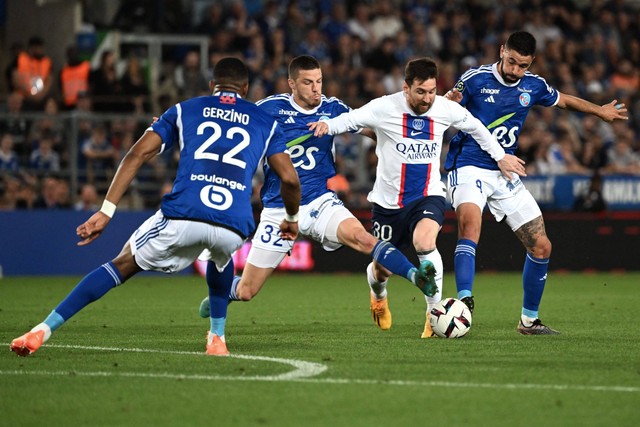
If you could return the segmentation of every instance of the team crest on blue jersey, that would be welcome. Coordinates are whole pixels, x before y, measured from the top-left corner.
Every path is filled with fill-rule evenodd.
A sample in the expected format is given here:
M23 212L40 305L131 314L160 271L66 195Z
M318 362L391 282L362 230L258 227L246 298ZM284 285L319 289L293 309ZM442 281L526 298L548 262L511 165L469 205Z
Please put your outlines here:
M519 96L519 101L521 105L525 107L529 106L529 105L531 101L531 97L529 93L521 93Z
M220 96L220 102L223 104L230 104L235 105L236 103L236 95L235 93L223 92Z

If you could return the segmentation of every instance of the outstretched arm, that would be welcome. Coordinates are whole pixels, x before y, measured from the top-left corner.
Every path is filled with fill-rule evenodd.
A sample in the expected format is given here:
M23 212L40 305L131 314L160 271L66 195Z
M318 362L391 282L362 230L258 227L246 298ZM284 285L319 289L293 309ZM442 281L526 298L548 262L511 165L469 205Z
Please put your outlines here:
M600 106L581 98L559 92L559 100L556 105L560 108L591 114L596 116L607 122L611 122L615 120L628 120L627 111L628 111L624 103L618 104L616 99L607 104Z
M80 246L87 245L100 236L108 224L114 211L116 206L123 196L142 165L153 157L159 152L162 142L160 137L156 132L148 131L133 145L120 164L112 181L105 197L105 201L101 210L95 213L84 223L77 227L76 233L82 240L77 244Z
M301 192L299 178L288 153L283 152L272 155L268 159L269 165L281 180L280 190L287 215L280 225L281 237L286 240L296 240L298 233L298 215Z

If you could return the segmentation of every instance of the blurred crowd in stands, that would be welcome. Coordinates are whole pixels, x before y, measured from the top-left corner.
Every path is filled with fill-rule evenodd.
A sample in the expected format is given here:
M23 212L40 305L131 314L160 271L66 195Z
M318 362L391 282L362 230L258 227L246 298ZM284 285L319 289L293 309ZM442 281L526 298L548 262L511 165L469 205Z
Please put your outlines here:
M640 11L638 2L612 1L486 1L374 0L330 1L315 0L267 1L253 0L192 1L134 0L123 2L112 23L104 23L85 9L85 20L99 31L114 29L129 33L199 34L208 37L209 55L203 59L198 49L183 46L172 49L158 72L158 81L151 83L144 52L129 51L125 57L117 57L112 50L102 51L98 67L92 68L74 45L68 48L65 63L55 65L47 55L47 40L36 36L12 47L12 60L5 72L7 96L0 114L0 209L73 207L94 210L120 159L153 118L179 100L209 93L210 70L219 58L232 55L244 58L251 70L250 100L256 101L270 94L288 92L287 67L290 58L304 53L317 57L323 66L323 90L326 95L338 97L354 109L376 97L401 90L405 61L418 56L431 56L439 62L438 94L445 94L468 67L497 62L500 46L511 31L523 29L535 34L539 48L531 70L559 90L602 105L616 99L628 106L630 119L610 125L595 118L552 108L533 109L520 138L520 156L527 161L528 174L579 174L600 177L609 174L640 175L640 101ZM376 159L371 140L351 134L336 137L336 162L339 174L330 184L352 208L367 208L366 195L374 180ZM138 191L131 190L129 208L155 208L173 176L176 154L159 157L142 176Z

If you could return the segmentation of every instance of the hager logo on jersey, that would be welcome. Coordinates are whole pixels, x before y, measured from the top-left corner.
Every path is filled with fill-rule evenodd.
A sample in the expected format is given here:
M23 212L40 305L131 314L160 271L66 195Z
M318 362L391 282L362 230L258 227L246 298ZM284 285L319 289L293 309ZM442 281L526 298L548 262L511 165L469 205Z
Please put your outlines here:
M403 116L403 137L418 140L433 140L434 122L428 117L418 116L414 116L405 113Z

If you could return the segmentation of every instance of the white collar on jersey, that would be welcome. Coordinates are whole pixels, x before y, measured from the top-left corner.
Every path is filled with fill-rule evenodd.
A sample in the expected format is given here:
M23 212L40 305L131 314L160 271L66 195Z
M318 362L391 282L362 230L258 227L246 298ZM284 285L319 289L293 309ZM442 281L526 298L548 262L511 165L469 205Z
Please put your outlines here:
M213 93L212 96L221 96L219 95L223 92L226 92L235 94L235 96L242 99L242 96L237 93L238 92L222 91L218 90Z
M514 83L508 83L504 81L499 71L498 70L498 66L499 62L497 62L492 65L492 72L494 76L502 85L510 87L513 87L518 85L520 81L520 79Z
M295 102L293 94L290 94L290 98L289 101L293 108L300 112L304 114L312 114L316 113L323 104L324 100L324 95L321 95L321 100L320 104L316 107L310 110L305 109L299 105Z

